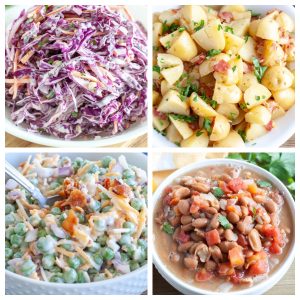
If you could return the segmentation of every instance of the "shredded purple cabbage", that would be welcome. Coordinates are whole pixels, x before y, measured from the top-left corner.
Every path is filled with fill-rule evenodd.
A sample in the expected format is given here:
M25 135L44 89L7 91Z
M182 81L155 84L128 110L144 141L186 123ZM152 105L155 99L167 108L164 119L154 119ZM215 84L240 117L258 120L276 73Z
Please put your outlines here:
M25 126L29 131L42 133L65 139L84 138L92 138L111 135L124 131L132 124L145 119L146 115L146 107L147 77L146 79L147 57L146 31L138 22L133 21L124 6L89 6L75 5L73 6L34 6L26 12L22 11L20 15L12 24L6 36L6 104L11 110L11 118L15 124Z

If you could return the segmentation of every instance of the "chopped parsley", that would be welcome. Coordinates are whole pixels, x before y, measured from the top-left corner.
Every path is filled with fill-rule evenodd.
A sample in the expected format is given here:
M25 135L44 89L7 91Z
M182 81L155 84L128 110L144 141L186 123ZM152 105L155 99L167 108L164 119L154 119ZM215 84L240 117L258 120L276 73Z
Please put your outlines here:
M247 109L247 107L246 103L239 103L240 108L243 110Z
M209 133L207 134L211 134L212 130L211 124L212 126L212 121L210 119L206 118L204 118L203 123L203 128Z
M205 23L204 20L199 21L198 23L196 22L194 22L194 31L196 31L196 32L200 30L204 27Z
M232 69L233 72L236 70L237 66L233 66Z
M224 195L224 191L220 188L219 187L215 187L214 189L213 187L213 192L212 192L215 197L220 198Z
M262 78L264 74L267 69L267 67L265 66L261 66L258 59L255 57L253 57L254 73L259 82L261 82Z
M185 31L187 29L183 26L182 26L178 28L178 31L181 32Z
M162 230L166 233L170 235L172 235L174 232L174 227L169 224L171 223L165 222L162 226Z
M162 34L171 33L175 31L179 28L179 25L178 25L174 23L170 24L172 25L167 25L167 21L165 20L162 25Z
M256 182L258 186L263 188L264 187L272 187L272 184L270 182L262 180L257 180L257 182Z
M153 51L158 51L159 49L159 47L157 46L153 46Z
M230 227L231 227L229 222L227 218L224 216L220 214L218 217L218 219L220 223L224 229L230 229Z
M234 34L233 28L229 26L225 26L225 30L223 31L227 32L231 32L229 33Z
M251 10L250 9L251 15L251 17L258 17L262 14L259 13L256 13Z
M166 49L170 49L171 46L170 41L167 41L166 45Z
M255 96L255 100L258 101L260 100L260 96Z
M208 51L206 55L206 59L208 59L221 53L221 50L213 49L212 49Z
M222 26L220 23L218 26L218 31L219 31L224 28Z
M179 94L179 97L182 102L184 102L185 101L187 97L185 95Z
M230 112L230 114L228 115L230 115L229 119L233 121L234 120L236 119L237 115L238 114L234 112Z
M72 117L77 118L79 115L79 113L74 111L71 113L71 115Z
M196 132L196 136L198 137L202 135L203 133L203 131L199 130L197 131Z
M207 96L203 91L201 94L201 98L208 104L213 108L215 109L217 107L217 103L216 101L211 99L208 97Z
M170 114L170 115L174 120L183 121L188 123L192 123L198 120L198 116L188 116L177 114Z
M52 99L55 95L55 94L54 90L51 90L46 96L47 99Z
M238 130L238 134L240 135L244 142L246 142L247 141L246 136L246 132L243 130Z
M153 68L154 73L155 72L160 73L160 67L158 65L154 65Z
M248 39L249 39L249 35L245 35L247 36L244 36L245 43L247 43Z
M179 147L180 147L180 143L178 142L173 142Z

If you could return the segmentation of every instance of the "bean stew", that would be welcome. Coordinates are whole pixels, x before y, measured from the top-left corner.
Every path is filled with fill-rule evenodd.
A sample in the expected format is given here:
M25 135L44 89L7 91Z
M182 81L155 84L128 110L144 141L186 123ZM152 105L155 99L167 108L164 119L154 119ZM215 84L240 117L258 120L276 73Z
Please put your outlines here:
M156 207L154 216L155 220L154 231L156 250L164 264L178 277L188 283L207 290L222 292L232 291L249 287L265 278L271 273L275 271L287 253L288 245L292 232L292 219L283 195L269 182L243 167L221 166L205 167L190 175L177 178L172 184L166 187Z

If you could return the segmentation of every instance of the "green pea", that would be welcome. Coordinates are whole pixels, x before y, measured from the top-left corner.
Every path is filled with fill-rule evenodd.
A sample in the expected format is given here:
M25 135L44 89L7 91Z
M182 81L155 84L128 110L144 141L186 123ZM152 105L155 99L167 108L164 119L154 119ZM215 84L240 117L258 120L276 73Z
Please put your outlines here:
M111 260L113 259L115 255L112 249L108 247L104 247L102 251L102 255L105 261L106 260Z
M9 203L5 205L5 213L6 215L12 213L10 212L15 212L15 208L11 203L10 205Z
M59 218L59 221L62 222L67 218L67 214L66 213L62 213Z
M38 226L41 221L41 219L39 215L37 214L35 214L31 216L30 215L29 220L30 224L35 227Z
M139 268L140 266L138 262L134 261L130 261L129 265L130 267L130 271L133 271Z
M46 237L47 235L47 233L45 229L39 229L38 232L38 237Z
M132 240L130 234L122 234L122 235L119 241L117 242L121 245L125 245L130 244Z
M105 274L104 273L100 273L100 274L95 275L93 279L94 282L101 281L105 280L106 278Z
M10 248L5 248L5 258L8 259L12 257L13 255L13 250Z
M14 267L10 265L5 268L8 270L8 271L16 273L16 271Z
M99 172L99 167L97 165L93 165L89 168L88 173L93 174Z
M50 279L50 282L59 283L64 283L64 281L63 277L59 276L56 274L57 275L53 275Z
M145 226L142 231L141 235L145 238L147 238L148 234L147 226Z
M128 262L129 261L129 257L126 253L122 252L120 255L121 257L121 261L124 262Z
M49 271L52 273L61 274L61 276L63 275L59 272L61 272L61 268L59 268L59 267L54 265Z
M99 168L98 173L100 176L106 174L107 173L107 169L105 168Z
M96 253L94 252L99 251L100 247L100 244L95 242L94 242L92 246L90 248L89 246L89 251L93 253Z
M85 215L80 213L76 213L77 216L79 220L79 223L85 223Z
M43 256L42 260L42 264L43 268L49 270L53 267L55 262L55 258L54 255L50 254L46 254L48 255Z
M137 247L135 251L134 252L134 257L133 255L134 260L140 263L144 261L147 257L147 253L146 250L140 247Z
M13 258L21 258L22 257L24 253L20 251L18 251L14 253Z
M133 233L135 230L135 225L131 222L127 221L123 223L123 228L129 228L130 229L129 233Z
M99 211L101 207L101 203L99 201L95 200L94 200L89 204L89 208L94 212L95 212Z
M83 166L84 162L82 158L77 158L73 161L72 165L72 169L73 168L76 173L80 167L81 168Z
M126 179L131 178L135 178L135 172L131 169L127 169L123 171L123 177Z
M108 168L110 163L114 158L110 156L105 156L102 160L102 167L107 168Z
M129 178L124 180L126 184L127 184L132 187L136 185L137 184L135 180L133 178Z
M73 248L72 244L66 244L68 243L60 245L65 249L69 251L72 251L73 249Z
M75 270L71 268L68 269L63 272L63 278L66 283L73 283L77 281L78 276L76 270Z
M12 213L5 215L5 226L13 225L15 223L16 219L14 214Z
M99 236L96 241L102 246L105 246L106 244L107 238L109 238L105 235L101 235L103 236Z
M147 241L143 239L139 239L137 242L138 245L143 249L147 249Z
M15 233L14 230L14 228L12 227L8 227L5 231L5 235L6 239L10 239L11 235Z
M25 262L21 265L20 270L24 276L29 276L36 271L36 265L32 262L33 261L29 259L25 261L23 261Z
M126 252L131 258L134 254L134 251L135 249L133 245L132 244L128 244L124 246L121 248L125 250L123 251L127 251Z
M7 248L11 248L11 245L9 241L7 240L5 240L5 247Z
M13 234L12 236L11 234L10 240L12 247L13 248L17 248L22 244L23 240L23 236L21 236L17 234Z
M143 206L143 202L142 200L138 198L133 198L135 199L132 199L130 203L132 207L139 211L141 210Z
M61 213L61 209L58 207L53 207L50 212L52 213L50 214L56 215L60 215Z
M68 260L68 264L71 268L76 269L81 265L81 260L76 256L72 257L71 256Z
M112 209L112 206L107 206L103 208L102 211L103 213L108 212Z
M42 252L48 254L50 254L54 252L54 247L55 247L53 238L51 236L47 235L46 237L40 237L37 242L37 248Z
M47 227L46 226L46 224L44 220L41 220L39 226L43 228Z
M105 220L100 220L96 219L94 222L95 229L98 231L105 231L106 227L106 223Z
M94 261L97 263L95 264L102 265L103 261L102 255L99 253L95 253L94 255L93 253L93 257L92 255Z
M26 227L25 223L20 223L16 224L16 225L14 229L15 233L23 236L24 235L25 235L27 231L27 227Z
M85 271L80 270L79 272L78 270L78 277L77 282L80 283L88 283L90 282L90 278L88 273Z

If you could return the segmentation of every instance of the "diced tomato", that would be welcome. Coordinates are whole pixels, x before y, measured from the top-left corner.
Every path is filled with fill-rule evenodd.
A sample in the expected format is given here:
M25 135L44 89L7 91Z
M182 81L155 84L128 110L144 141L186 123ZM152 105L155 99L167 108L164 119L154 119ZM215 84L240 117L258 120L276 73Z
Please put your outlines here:
M192 196L193 203L194 203L200 207L198 208L205 208L209 207L209 203L208 201L203 199L199 196L194 196L193 198Z
M166 195L172 192L173 189L172 186L169 186L164 189L164 194Z
M213 67L213 70L220 73L226 74L230 66L229 67L229 63L222 59L216 63Z
M215 229L212 230L205 233L205 237L208 245L211 246L217 244L221 242L219 232Z
M274 242L280 244L278 245L283 245L283 237L281 233L279 228L277 227L271 226L269 224L263 225L261 232L265 237L272 237Z
M240 206L236 205L227 205L226 210L226 211L231 212L233 212L239 215L240 217L241 215L241 210Z
M255 262L255 263L251 265L248 271L248 275L253 276L261 275L267 273L269 271L269 267L268 260L266 259L261 259Z
M233 192L237 193L241 190L244 190L245 189L245 185L244 181L240 178L234 178L232 179L228 182L228 186Z
M221 188L225 194L228 194L233 192L228 188L227 184L223 181L219 181L218 184L220 189Z
M238 234L238 238L237 242L240 246L244 247L248 245L247 239L246 239L244 235L240 234Z
M171 199L169 203L171 207L172 206L175 206L177 203L178 205L178 203L180 199L177 197L175 197Z
M235 270L234 269L229 262L225 262L227 263L220 263L218 269L218 271L219 275L224 276L231 276L235 274Z
M213 278L214 277L213 273L209 272L204 268L202 268L196 273L195 278L195 280L199 282L206 281L207 281Z
M190 213L193 214L198 212L200 208L199 205L194 202L193 202L190 207Z
M274 242L273 242L269 248L269 251L270 253L278 255L282 253L282 249L278 243Z
M247 258L247 263L248 265L252 265L256 263L257 261L262 260L268 259L268 255L265 251L262 251L258 252Z
M189 241L190 240L190 236L183 231L182 231L176 236L176 240L181 243L185 243Z
M234 274L230 276L230 281L234 284L240 284L241 282L241 280L244 276L245 275L243 271L235 271L235 273Z
M243 266L245 261L244 255L242 249L242 247L238 246L229 250L228 255L229 260L232 267L236 267Z
M105 178L103 182L103 186L107 189L109 189L110 185L110 179L109 178Z

